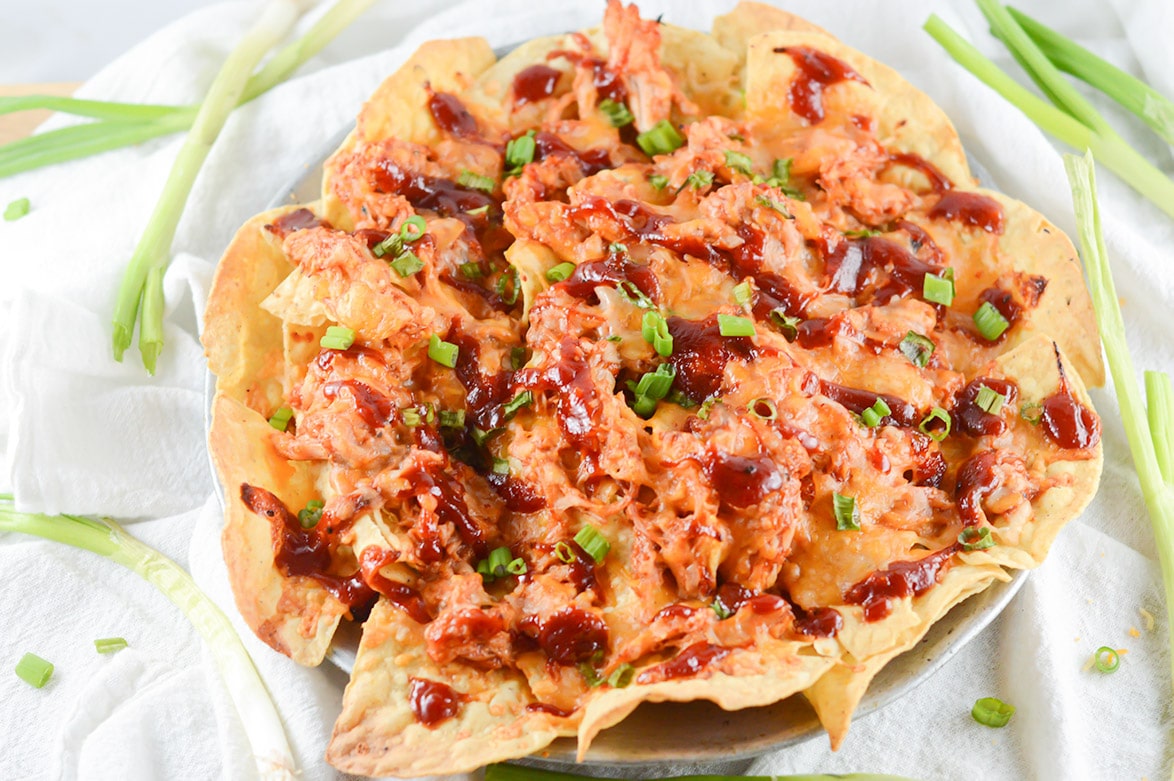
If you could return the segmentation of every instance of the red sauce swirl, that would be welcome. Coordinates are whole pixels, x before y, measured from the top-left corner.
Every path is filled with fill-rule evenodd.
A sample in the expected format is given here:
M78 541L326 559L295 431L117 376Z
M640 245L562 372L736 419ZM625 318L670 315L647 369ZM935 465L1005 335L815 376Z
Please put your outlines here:
M1004 229L1004 213L1001 205L992 198L973 192L952 190L945 193L930 211L928 215L930 219L944 219L958 222L970 227L974 227L993 234L1001 234Z
M528 67L518 72L513 79L513 93L515 105L520 106L530 102L535 102L549 97L553 94L562 74L560 70L541 64L537 64Z
M894 562L883 570L878 570L850 588L845 595L846 603L863 605L866 621L873 622L888 616L891 611L891 599L921 595L935 585L948 567L956 546L950 546L916 560Z
M451 94L440 92L434 92L429 98L428 107L437 127L459 137L472 138L479 138L479 130L476 120L457 97Z
M462 704L467 698L444 683L415 677L410 677L409 702L413 715L417 722L429 728L433 728L444 721L458 715Z
M695 677L730 654L734 649L703 642L698 642L683 650L673 659L643 671L636 678L636 682L642 684L688 677Z
M797 71L792 81L789 93L789 101L793 110L811 124L817 124L825 118L825 109L823 103L823 91L825 87L847 80L868 84L861 76L843 61L816 49L800 46L774 49L776 53L787 53L796 65Z
M588 660L598 652L607 652L609 636L606 624L597 615L575 607L567 607L552 615L543 622L538 637L539 644L550 660L558 664L566 666L577 664Z

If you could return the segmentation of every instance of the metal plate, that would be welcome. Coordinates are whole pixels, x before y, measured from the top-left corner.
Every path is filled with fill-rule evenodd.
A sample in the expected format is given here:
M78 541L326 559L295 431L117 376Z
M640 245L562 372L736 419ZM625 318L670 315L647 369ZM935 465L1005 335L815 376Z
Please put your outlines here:
M524 763L558 770L574 764L578 771L605 775L610 768L630 779L648 772L662 773L666 763L691 763L694 772L719 765L725 766L826 735L812 709L800 694L766 707L726 711L709 702L671 703L645 703L618 725L597 735L582 764L575 764L576 746L574 738L561 738ZM879 672L853 715L856 721L882 709L930 678L999 615L1026 581L1027 571L1016 571L1009 582L995 584L958 605L936 623L915 647L893 660ZM347 126L327 142L276 195L266 208L309 202L320 198L322 163L343 141L352 128ZM340 627L326 659L349 674L353 667L362 628L346 621ZM986 187L996 189L986 169L969 155L970 168ZM209 372L206 379L207 413L209 426L215 379ZM217 483L218 495L223 506L222 487Z

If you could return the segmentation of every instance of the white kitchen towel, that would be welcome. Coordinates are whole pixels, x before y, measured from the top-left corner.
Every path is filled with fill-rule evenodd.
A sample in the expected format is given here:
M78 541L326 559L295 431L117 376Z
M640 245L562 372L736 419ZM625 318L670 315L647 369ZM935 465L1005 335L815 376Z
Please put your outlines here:
M219 518L204 446L203 365L196 327L216 260L237 226L265 205L356 112L362 101L422 40L481 34L500 47L537 35L598 24L603 2L592 0L535 6L532 0L420 1L412 4L384 0L294 79L234 113L202 171L178 230L166 282L168 309L165 353L157 378L146 378L132 350L121 367L109 360L109 318L117 282L182 140L177 136L0 181L0 204L26 195L34 210L20 221L0 224L0 437L6 454L0 487L15 488L22 508L140 518L131 531L180 561L233 618L274 697L306 779L335 777L321 757L346 679L334 669L304 670L262 646L236 617L219 553ZM924 685L881 712L856 723L843 750L833 755L822 738L756 761L750 768L759 773L872 771L922 778L1155 778L1170 774L1169 668L1161 592L1152 539L1110 389L1093 394L1105 423L1106 470L1100 493L1086 514L1062 533L1048 560L998 621ZM135 577L97 556L0 534L0 667L11 668L25 650L56 662L55 679L39 691L0 671L0 777L94 779L254 777L241 725L196 634L171 604ZM785 4L904 73L951 114L967 147L1005 192L1030 202L1068 231L1075 226L1058 151L1033 125L954 64L919 27L934 10L1009 69L1014 70L971 3L807 1ZM1174 309L1173 222L1103 170L1100 179L1107 237L1138 367L1174 370L1174 342L1166 313ZM169 104L197 100L259 4L244 2L211 6L159 32L86 83L80 96ZM1169 92L1174 72L1170 7L1162 0L1094 0L1057 6L1038 0L1024 9ZM702 30L733 2L661 2L640 3L645 14ZM1017 704L1019 711L1003 731L978 726L967 714L974 699L992 694ZM1099 97L1098 104L1159 165L1174 171L1169 148ZM1083 668L1092 651L1101 644L1128 649L1119 671L1109 677ZM132 646L111 658L93 653L94 637L125 635ZM1148 631L1143 610L1158 618Z

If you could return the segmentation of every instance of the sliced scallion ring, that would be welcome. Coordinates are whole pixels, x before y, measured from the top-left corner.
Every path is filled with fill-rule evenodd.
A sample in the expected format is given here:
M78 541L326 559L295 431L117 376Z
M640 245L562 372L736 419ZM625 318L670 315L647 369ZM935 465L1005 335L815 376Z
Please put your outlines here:
M943 441L950 433L952 426L952 419L949 413L943 408L935 406L931 411L920 423L918 428L922 433L939 442ZM935 425L935 421L941 421L942 427Z
M976 701L971 713L974 720L983 725L994 728L1001 728L1008 723L1015 711L1015 707L994 697L986 697Z
M751 401L747 407L748 411L754 416L764 420L772 421L777 419L778 415L777 407L775 403L772 399L765 397L760 397Z
M988 341L995 341L1006 331L1010 324L1006 318L991 302L987 301L982 304L973 316L974 323L981 336Z
M995 546L996 543L992 536L990 527L986 526L973 526L965 528L958 536L957 541L965 551L984 550Z
M1100 646L1094 654L1094 665L1099 672L1104 673L1111 673L1117 670L1120 665L1120 654L1114 649L1107 646Z
M861 528L859 520L859 512L854 497L842 495L837 492L833 492L833 510L838 531L848 530L859 531Z

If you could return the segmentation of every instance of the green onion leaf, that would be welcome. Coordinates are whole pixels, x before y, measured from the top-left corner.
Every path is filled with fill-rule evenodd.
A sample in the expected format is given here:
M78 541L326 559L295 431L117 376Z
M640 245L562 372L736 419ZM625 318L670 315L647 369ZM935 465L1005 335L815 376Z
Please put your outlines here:
M645 309L651 309L656 306L653 302L642 290L629 280L621 280L616 284L616 289L620 296L633 305Z
M783 334L788 342L793 342L798 334L798 326L801 322L801 318L788 315L785 310L780 307L774 309L770 312L769 319Z
M466 279L475 280L482 278L484 273L479 263L474 261L462 263L459 267L459 271Z
M748 176L753 174L752 167L753 163L747 155L733 150L725 150L724 153L727 167L733 170Z
M53 664L42 658L32 653L25 653L15 666L15 673L19 678L35 688L40 689L48 682L54 670Z
M410 251L405 251L396 258L390 265L401 277L408 277L420 271L423 267L423 263L416 254Z
M426 231L427 225L426 220L422 217L418 215L413 215L405 220L400 226L399 235L401 240L406 243L413 243L421 238Z
M422 425L423 419L418 410L413 407L407 407L400 411L401 419L405 426L412 428Z
M642 319L642 334L645 341L652 345L657 353L663 357L671 357L673 350L673 337L669 332L666 319L658 312L653 310L644 311Z
M327 349L340 350L345 350L351 347L354 343L356 334L354 330L343 326L329 326L320 341L320 347Z
M672 153L684 144L684 139L668 120L661 120L650 129L639 134L636 140L639 147L650 157Z
M128 642L122 637L95 639L94 643L97 653L104 654L111 654L128 647Z
M634 117L625 105L609 98L606 98L599 103L599 109L608 119L611 125L616 128L624 127L634 121Z
M635 672L635 668L629 663L623 663L608 676L606 683L609 687L616 688L625 688L632 682Z
M509 266L498 279L495 284L495 291L501 298L504 303L508 305L512 305L517 301L520 291L520 287L518 272L513 266Z
M953 279L926 273L923 282L923 298L928 302L939 304L947 307L952 305L956 293Z
M880 231L868 229L862 229L860 230L852 230L846 231L842 234L848 238L868 238L881 235Z
M1006 400L1005 396L997 392L985 385L981 385L979 389L975 402L982 410L990 414L995 415L999 414Z
M883 418L891 413L891 409L883 398L878 397L873 405L861 412L861 418L865 426L872 428L878 426Z
M710 607L715 613L719 620L724 620L735 614L719 599L715 599L710 603Z
M509 360L511 369L515 370L519 370L524 367L528 360L527 349L522 346L513 346L510 351L510 358Z
M484 192L490 194L494 191L496 185L494 180L487 176L477 174L467 169L462 169L458 175L457 184L462 187L479 190Z
M497 458L495 456L492 460L492 464L491 469L494 474L505 476L509 475L511 471L510 463L508 459Z
M683 186L690 186L694 189L699 189L711 185L714 179L714 174L707 170L700 170L690 173Z
M397 233L393 233L372 248L372 253L375 257L380 258L387 256L397 257L403 250L403 238Z
M436 334L431 334L428 349L428 357L433 361L449 368L455 368L459 354L459 347L455 344L444 341Z
M313 528L320 522L324 507L324 502L321 500L310 500L303 509L299 510L297 517L300 525L304 529L309 529Z
M662 190L667 186L669 181L666 176L659 174L651 174L648 178L649 183L655 190Z
M666 397L666 401L686 409L690 409L697 408L699 405L689 397L679 390L674 387Z
M753 295L753 287L747 278L735 286L733 290L733 296L736 303L740 306L744 307L751 302Z
M466 413L463 408L458 410L440 410L439 415L439 420L441 428L449 428L462 429L465 427Z
M549 269L545 273L545 278L549 281L555 283L563 281L567 279L573 274L576 269L576 265L571 262L562 262Z
M771 176L767 181L768 186L779 187L789 184L791 174L792 158L773 160Z
M739 316L724 314L718 314L717 318L720 336L728 337L747 337L754 336L756 332L753 319Z
M1094 655L1094 665L1099 672L1104 673L1111 673L1116 671L1120 665L1120 657L1118 652L1113 648L1106 646L1102 646L1097 649Z
M936 405L931 411L919 424L919 430L934 440L940 442L944 440L950 433L952 426L952 419L949 413L944 409ZM935 421L940 421L944 426L935 425Z
M1015 707L993 697L987 697L977 700L972 710L971 714L975 721L986 726L994 728L1001 728L1008 723L1015 711Z
M793 217L782 203L778 202L766 195L757 195L755 199L758 204L767 208L773 209L787 219L793 219Z
M519 174L523 166L533 161L536 147L534 130L530 130L526 134L513 139L507 143L505 155L505 162L508 167L506 177Z
M478 216L483 215L487 213L489 209L489 204L482 204L484 205L475 208L466 210L464 213L471 216Z
M22 197L11 202L6 206L3 216L5 221L14 221L19 219L28 214L30 210L30 200L26 197Z
M605 682L603 678L599 676L598 671L590 664L586 662L581 662L578 666L578 670L584 678L587 684L591 688L595 688L600 686Z
M501 433L504 429L501 427L494 428L486 431L474 426L472 429L472 436L477 447L483 447L487 441Z
M702 420L708 420L712 407L716 404L721 403L721 400L717 396L712 396L705 399L698 410L697 417Z
M528 569L526 561L519 557L518 557L511 560L506 566L506 570L509 574L516 575L521 575L526 573Z
M1020 407L1019 414L1021 419L1032 425L1037 425L1042 421L1043 405L1039 402L1025 402Z
M488 560L488 568L494 577L504 577L507 573L507 568L513 557L508 547L502 547L495 548L490 554Z
M850 530L859 531L861 528L859 520L859 514L854 497L842 495L837 492L833 492L833 509L838 531Z
M567 542L561 541L555 544L554 552L557 559L562 562L568 564L573 563L578 559L574 551Z
M659 365L655 371L645 373L637 383L629 382L628 386L634 395L632 407L638 416L648 419L654 412L658 401L664 399L668 394L676 375L676 368L671 364L666 363Z
M610 544L596 528L588 524L582 527L573 538L576 543L598 563L602 562L610 549Z
M748 411L757 418L770 421L776 420L778 416L778 411L775 403L772 399L765 397L761 397L753 400L747 406Z
M958 535L957 540L965 551L984 550L995 546L996 544L992 536L990 527L986 526L977 527L972 526L966 528Z
M516 395L512 400L502 406L502 414L507 419L511 418L521 409L533 403L533 393L529 390L524 390Z
M1009 327L1009 322L991 302L987 301L974 313L973 320L981 336L988 341L993 341L999 338Z
M926 366L935 349L934 342L927 337L909 330L899 345L899 351L915 365L922 368Z
M289 423L293 416L293 410L287 406L283 406L274 412L268 421L272 427L280 431L286 431Z

